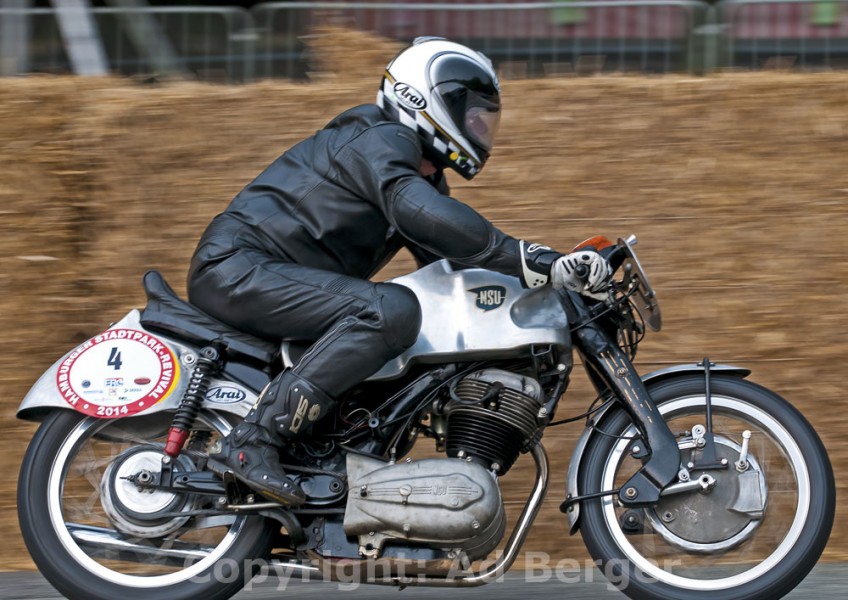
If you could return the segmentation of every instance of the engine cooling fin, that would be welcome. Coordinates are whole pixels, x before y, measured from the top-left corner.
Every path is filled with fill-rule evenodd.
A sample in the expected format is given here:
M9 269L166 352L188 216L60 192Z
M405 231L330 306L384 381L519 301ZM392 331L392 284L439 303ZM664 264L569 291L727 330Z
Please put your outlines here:
M452 391L451 398L444 410L447 417L446 450L448 456L466 459L480 464L502 476L509 470L540 427L538 413L543 404L544 395L540 385L536 380L498 369L487 369L476 372L460 381Z

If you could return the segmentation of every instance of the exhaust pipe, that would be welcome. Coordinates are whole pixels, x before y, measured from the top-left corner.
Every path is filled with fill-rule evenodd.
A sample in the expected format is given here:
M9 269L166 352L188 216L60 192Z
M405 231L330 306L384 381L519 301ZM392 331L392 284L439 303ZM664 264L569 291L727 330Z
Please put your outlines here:
M474 587L489 583L502 576L513 564L543 503L549 479L547 455L542 445L538 443L531 451L538 471L534 487L502 554L495 563L480 571L450 578L422 573L414 577L391 577L370 579L363 582L367 583L398 586L402 588L410 586L457 587ZM115 530L79 524L68 523L67 527L74 540L94 557L126 560L132 562L143 562L147 559L154 559L159 563L176 566L184 566L188 561L205 559L215 548L173 540L170 548L164 549L136 543L123 539L121 534ZM321 559L314 557L312 561L295 559L279 560L279 566L303 577L318 576L318 580L333 581L334 569L329 569L330 576L326 578Z
M93 557L124 560L130 562L146 562L152 559L165 564L176 566L184 566L187 562L200 560L206 557L212 552L213 548L174 540L171 547L166 549L132 542L127 540L116 530L73 523L67 523L68 530L74 540Z

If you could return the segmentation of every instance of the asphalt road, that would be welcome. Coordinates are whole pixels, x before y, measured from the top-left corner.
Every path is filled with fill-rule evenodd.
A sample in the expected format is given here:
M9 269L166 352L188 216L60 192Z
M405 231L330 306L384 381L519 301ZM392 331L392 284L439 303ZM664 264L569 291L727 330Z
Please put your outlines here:
M380 586L363 585L350 589L337 583L303 582L294 577L285 583L278 578L269 578L262 582L254 581L250 590L246 590L235 596L235 600L266 600L278 598L305 599L330 597L335 594L340 598L355 600L375 599L420 600L452 599L465 600L513 600L517 598L524 600L623 600L626 596L608 586L599 573L568 576L568 582L556 580L534 580L519 573L510 574L502 580L479 588L461 589L408 588L402 591ZM817 566L812 572L787 598L794 600L842 600L848 596L848 564L826 564ZM62 600L61 596L37 573L0 573L0 600Z

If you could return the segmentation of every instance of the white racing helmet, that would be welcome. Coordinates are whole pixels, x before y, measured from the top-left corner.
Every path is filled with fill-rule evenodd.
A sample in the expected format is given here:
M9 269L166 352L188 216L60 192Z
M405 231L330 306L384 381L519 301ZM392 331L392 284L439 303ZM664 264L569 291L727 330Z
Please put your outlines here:
M380 89L377 95L377 104L393 119L415 130L423 142L424 156L439 166L452 168L470 181L482 168L490 154L500 118L500 89L498 79L490 61L482 54L443 38L428 37L416 39L413 44L395 57L386 68Z

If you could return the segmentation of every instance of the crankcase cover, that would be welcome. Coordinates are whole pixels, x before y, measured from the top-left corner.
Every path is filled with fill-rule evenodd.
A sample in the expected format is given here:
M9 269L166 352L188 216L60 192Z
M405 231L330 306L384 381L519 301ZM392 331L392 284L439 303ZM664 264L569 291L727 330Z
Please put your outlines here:
M464 551L473 559L482 558L498 545L505 528L504 509L499 487L495 476L481 465L463 460L448 458L429 459L393 464L355 454L348 454L347 465L350 491L344 519L344 530L347 535L360 537L360 545L381 547L387 539L422 544L448 550L455 549Z

